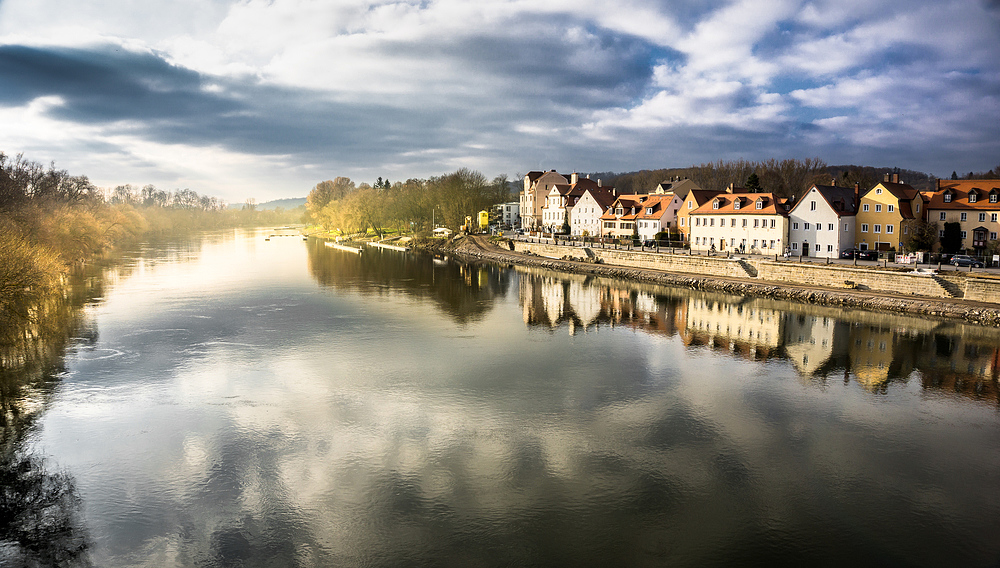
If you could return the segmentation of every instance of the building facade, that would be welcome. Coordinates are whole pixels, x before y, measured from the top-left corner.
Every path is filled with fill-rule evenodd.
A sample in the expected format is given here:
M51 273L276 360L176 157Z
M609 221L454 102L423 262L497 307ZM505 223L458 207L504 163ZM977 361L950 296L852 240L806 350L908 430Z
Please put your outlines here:
M855 246L855 220L859 198L857 185L853 188L821 185L813 185L789 211L789 241L790 253L799 256L811 256L831 258L839 258L840 252Z
M904 235L904 224L909 221L922 218L926 213L923 196L915 188L899 181L898 174L886 174L885 179L866 192L860 199L859 209L856 215L856 247L862 249L872 249L882 251L902 251L901 242Z
M720 193L689 214L691 250L748 253L773 254L782 253L787 245L788 225L788 202L770 193Z
M936 192L924 195L928 198L927 209L927 222L937 222L940 237L944 237L944 223L959 223L961 232L961 249L977 256L983 256L990 250L995 250L1000 232L1000 180L938 180Z

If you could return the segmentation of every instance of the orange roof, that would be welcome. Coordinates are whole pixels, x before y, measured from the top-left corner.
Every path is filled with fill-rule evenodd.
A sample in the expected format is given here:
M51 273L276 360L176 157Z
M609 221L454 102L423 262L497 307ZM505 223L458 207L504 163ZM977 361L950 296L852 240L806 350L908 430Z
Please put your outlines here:
M927 192L923 194L925 198L929 198L928 209L964 210L989 211L1000 211L1000 180L938 180L938 190L933 192ZM973 192L976 196L975 200L970 202L970 196ZM950 195L950 201L946 201L946 195ZM997 201L990 202L991 198Z
M712 215L726 214L731 215L787 215L789 207L787 199L777 197L772 193L720 193L688 214L693 215L697 214ZM757 200L762 200L762 206L759 210L756 206ZM739 208L734 207L737 200L740 204ZM718 201L718 208L714 206Z

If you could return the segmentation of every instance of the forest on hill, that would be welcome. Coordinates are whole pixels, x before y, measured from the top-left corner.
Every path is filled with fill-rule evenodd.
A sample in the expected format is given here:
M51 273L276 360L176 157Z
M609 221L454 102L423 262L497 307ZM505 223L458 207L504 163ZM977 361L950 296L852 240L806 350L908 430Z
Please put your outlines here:
M936 177L927 173L895 167L881 167L850 165L829 166L819 158L801 160L793 159L756 161L742 160L713 162L682 168L668 168L621 173L607 172L594 172L589 174L591 178L602 179L604 184L614 186L619 193L645 193L654 190L659 183L675 178L689 178L704 189L725 190L731 183L736 187L745 187L751 174L756 174L762 192L772 192L782 197L799 196L813 184L832 184L835 179L837 185L852 186L857 182L864 191L884 179L885 173L898 173L901 181L919 190L930 190L936 187ZM954 172L951 179L1000 179L1000 164L992 170L984 172L970 172L961 176Z

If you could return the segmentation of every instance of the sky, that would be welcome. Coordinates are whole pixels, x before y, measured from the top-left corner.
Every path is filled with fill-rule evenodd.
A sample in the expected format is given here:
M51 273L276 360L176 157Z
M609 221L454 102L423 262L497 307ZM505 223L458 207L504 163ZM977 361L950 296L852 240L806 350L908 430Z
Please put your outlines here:
M350 0L0 0L0 151L88 176L98 186L153 184L166 191L186 188L233 202L304 196L317 182L343 175L368 184L381 177L395 181L445 174L463 167L513 179L531 170L598 172L680 167L719 160L819 157L829 164L889 165L947 177L953 172L986 171L1000 164L1000 0L475 0L354 1Z

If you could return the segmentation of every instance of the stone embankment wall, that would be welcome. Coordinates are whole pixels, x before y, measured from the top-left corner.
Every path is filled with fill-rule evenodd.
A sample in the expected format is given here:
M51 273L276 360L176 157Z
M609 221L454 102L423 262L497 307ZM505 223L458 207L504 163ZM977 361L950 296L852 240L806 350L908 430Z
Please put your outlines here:
M1000 280L994 279L990 279L968 278L965 287L965 298L969 300L1000 304Z
M946 298L963 297L967 300L1000 304L1000 279L966 277L950 273L937 277L930 272L916 273L845 266L762 260L741 261L722 257L692 256L681 254L661 254L646 252L558 245L541 243L513 242L514 251L555 259L585 260L612 266L659 270L673 273L745 279L752 282L786 283L795 285L866 290L876 292L932 298Z
M811 285L836 288L847 287L855 287L859 289L910 295L943 298L951 296L930 273L918 274L828 265L819 265L765 261L755 261L759 279L774 282L786 282L801 285Z

